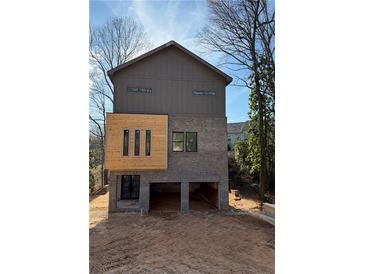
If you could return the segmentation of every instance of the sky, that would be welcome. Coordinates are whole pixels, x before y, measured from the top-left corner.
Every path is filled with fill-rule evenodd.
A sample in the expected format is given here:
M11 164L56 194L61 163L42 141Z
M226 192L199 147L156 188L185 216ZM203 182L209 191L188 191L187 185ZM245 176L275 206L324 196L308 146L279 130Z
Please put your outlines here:
M143 25L146 32L153 45L153 49L171 40L174 40L202 58L234 78L234 72L222 67L218 66L221 56L206 52L199 44L196 38L197 33L202 29L207 22L207 16L208 12L206 2L202 0L200 1L184 1L180 0L168 1L139 1L90 1L90 22L93 26L105 23L110 17L125 16L130 16ZM249 90L245 88L234 86L235 79L231 84L226 87L226 114L228 122L240 122L248 120L248 104Z

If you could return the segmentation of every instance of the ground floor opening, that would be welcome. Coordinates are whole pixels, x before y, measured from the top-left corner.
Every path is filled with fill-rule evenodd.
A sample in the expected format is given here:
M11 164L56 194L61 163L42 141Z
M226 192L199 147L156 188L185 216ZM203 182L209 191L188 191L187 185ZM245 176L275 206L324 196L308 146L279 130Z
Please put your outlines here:
M142 174L135 174L114 175L109 187L110 191L110 212L142 212L147 213L150 211L179 212L187 213L189 210L198 211L224 209L224 197L225 188L222 182L188 182L190 181L172 182L150 181Z
M150 211L180 211L181 197L181 183L150 183Z
M193 182L189 184L189 209L194 210L201 210L199 211L205 210L216 209L219 207L218 200L218 183L198 182Z
M134 209L138 207L139 205L140 183L140 176L138 175L119 175L121 176L117 176L117 189L116 193L117 197L117 208L124 209Z

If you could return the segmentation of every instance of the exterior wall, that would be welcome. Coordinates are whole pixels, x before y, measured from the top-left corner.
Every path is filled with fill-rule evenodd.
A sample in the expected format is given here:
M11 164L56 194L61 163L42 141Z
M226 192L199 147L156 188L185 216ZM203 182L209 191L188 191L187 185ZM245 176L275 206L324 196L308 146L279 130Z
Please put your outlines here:
M136 171L112 172L110 191L110 200L113 204L116 197L116 185L114 187L116 175L141 175L140 190L140 208L145 211L149 211L149 185L151 182L160 183L181 183L181 202L182 210L188 210L189 192L189 182L213 182L217 183L218 189L219 209L225 209L228 205L228 170L227 147L227 130L226 117L207 117L188 115L169 115L168 124L168 169L163 171L146 171L140 172ZM198 133L198 152L172 152L172 131L194 131ZM113 211L117 206L111 205L109 210Z
M167 139L168 115L153 115L129 114L107 113L107 119L106 142L106 157L105 161L107 169L111 171L142 170L162 170L167 168ZM140 150L140 156L134 156L134 129L141 129ZM123 156L122 152L123 144L123 129L129 129L129 156ZM151 143L151 156L145 156L145 129L150 129L152 134Z
M225 89L226 83L225 79L185 53L175 47L169 47L136 63L116 73L113 79L114 83L114 108L113 112L122 113L177 114L208 114L214 116L225 116ZM152 88L152 93L141 93L127 92L127 87L133 87ZM214 91L216 95L208 96L203 96L193 95L193 90L200 91Z
M117 207L117 194L121 190L116 181L117 175L140 175L140 191L138 208L148 213L150 200L150 183L180 183L181 188L181 209L186 212L189 208L189 182L211 182L218 191L218 205L221 210L228 207L228 169L227 146L227 123L225 115L225 88L228 80L218 73L174 46L169 46L160 51L116 72L113 77L114 91L114 101L113 110L115 117L124 117L109 128L110 124L108 118L106 162L110 171L109 184L110 201L109 211L120 211ZM158 142L161 151L165 150L164 157L159 158L156 165L141 156L122 157L122 130L127 127L130 131L130 156L134 150L134 129L152 129L152 157L156 154L154 140L156 123L142 124L145 117L154 116L150 114L161 114L166 120L165 141ZM198 152L172 152L172 131L193 132L198 132ZM152 92L128 92L127 87L152 89ZM192 91L214 91L216 95L194 95ZM144 154L144 132L142 132L141 153Z

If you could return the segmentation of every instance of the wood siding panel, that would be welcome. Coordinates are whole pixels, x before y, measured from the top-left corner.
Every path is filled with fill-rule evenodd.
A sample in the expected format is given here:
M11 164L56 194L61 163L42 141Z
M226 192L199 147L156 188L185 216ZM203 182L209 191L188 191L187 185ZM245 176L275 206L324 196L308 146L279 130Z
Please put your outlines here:
M168 117L167 115L155 115L133 114L109 113L107 115L106 142L106 158L105 160L106 168L111 171L126 171L163 170L167 169L167 161ZM136 128L141 130L141 139L140 156L134 156L134 136ZM122 156L123 140L123 133L124 129L129 129L129 156ZM145 156L145 135L148 128L152 133L151 146L151 156Z

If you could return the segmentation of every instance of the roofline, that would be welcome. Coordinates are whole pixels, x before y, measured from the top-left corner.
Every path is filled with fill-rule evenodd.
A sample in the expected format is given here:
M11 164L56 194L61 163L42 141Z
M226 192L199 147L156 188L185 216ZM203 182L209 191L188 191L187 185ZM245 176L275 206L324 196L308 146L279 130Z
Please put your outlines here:
M243 124L248 122L249 121L245 121L243 122L230 122L226 124Z
M232 78L228 75L223 72L203 59L182 46L176 42L172 40L170 41L135 58L110 70L107 73L110 79L113 81L113 77L116 72L126 68L135 63L162 50L172 45L175 46L181 50L209 68L223 77L226 81L226 85L227 85L232 82Z

